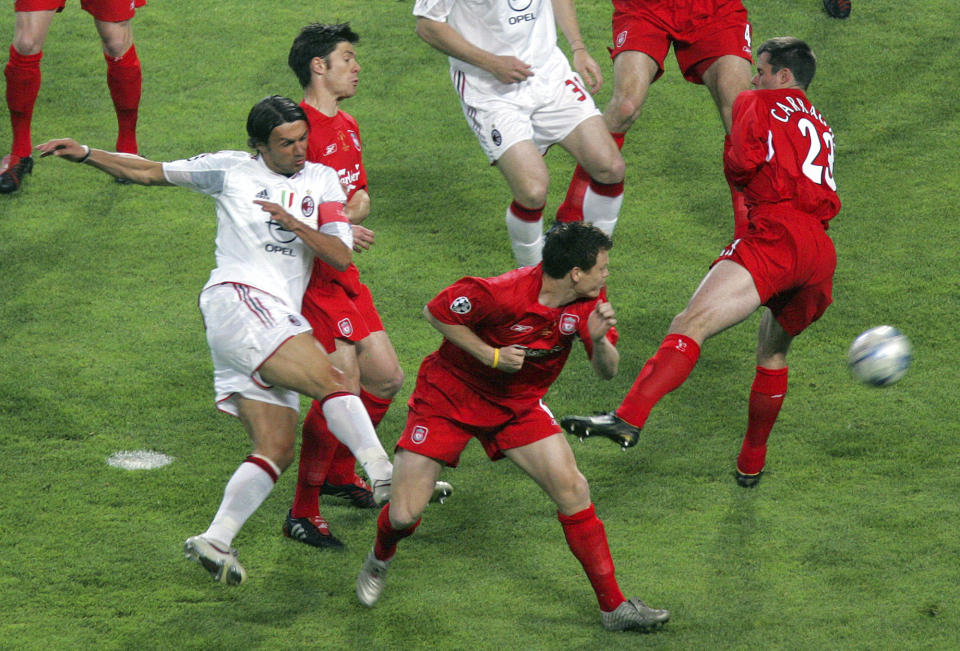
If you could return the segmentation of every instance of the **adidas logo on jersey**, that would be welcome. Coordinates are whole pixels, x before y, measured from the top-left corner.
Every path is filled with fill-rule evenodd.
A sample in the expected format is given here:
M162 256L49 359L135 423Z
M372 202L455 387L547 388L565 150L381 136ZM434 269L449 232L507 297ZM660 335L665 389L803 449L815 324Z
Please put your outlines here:
M263 199L265 200L269 198L269 194L267 190L267 189L264 188L259 191L255 196L256 199Z

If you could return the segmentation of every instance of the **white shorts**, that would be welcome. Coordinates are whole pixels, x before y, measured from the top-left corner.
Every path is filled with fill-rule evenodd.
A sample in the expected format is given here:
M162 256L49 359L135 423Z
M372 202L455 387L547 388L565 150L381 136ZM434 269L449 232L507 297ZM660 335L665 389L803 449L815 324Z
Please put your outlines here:
M299 394L294 391L269 385L260 377L258 369L284 342L297 335L312 330L306 319L287 304L274 296L247 285L226 283L209 287L200 294L199 305L203 317L214 368L214 384L217 408L236 417L238 413L237 396L299 410Z
M475 133L491 164L496 162L512 145L525 140L532 140L543 155L551 145L563 140L584 120L600 113L582 80L571 68L566 58L557 48L545 65L535 70L535 75L522 83L506 84L478 78L451 68L451 78L460 98L463 111L469 125Z

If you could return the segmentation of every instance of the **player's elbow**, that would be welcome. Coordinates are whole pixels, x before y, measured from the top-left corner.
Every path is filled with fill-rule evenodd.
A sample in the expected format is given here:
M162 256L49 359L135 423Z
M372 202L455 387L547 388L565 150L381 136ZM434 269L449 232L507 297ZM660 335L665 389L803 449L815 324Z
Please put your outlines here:
M418 17L416 27L416 33L422 40L431 45L435 45L435 31L436 21L422 17Z

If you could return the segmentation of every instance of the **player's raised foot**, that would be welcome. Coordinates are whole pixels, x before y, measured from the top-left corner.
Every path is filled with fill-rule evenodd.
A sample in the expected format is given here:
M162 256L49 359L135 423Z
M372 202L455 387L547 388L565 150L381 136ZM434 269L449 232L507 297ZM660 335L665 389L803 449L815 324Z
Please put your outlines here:
M320 492L324 495L328 495L348 500L354 507L361 508L373 508L377 506L370 486L361 478L355 475L352 483L339 484L335 484L325 481Z
M284 536L315 547L333 549L344 549L344 544L329 532L329 523L320 515L309 517L294 518L291 510L286 517L282 529Z
M606 437L618 444L624 450L635 445L638 441L641 430L620 418L612 411L591 416L569 416L561 419L560 424L565 431L577 437L581 440L592 437Z
M751 474L741 472L738 467L736 471L736 481L739 486L747 488L751 488L756 486L759 482L764 472L762 468L759 472Z
M12 193L19 189L23 181L24 177L32 172L33 164L33 158L29 156L25 157L16 157L11 154L9 154L0 161L0 194L7 194Z
M356 593L359 600L363 605L370 607L374 606L378 600L384 588L386 575L391 561L382 561L377 559L372 549L368 554L358 575L356 583Z
M828 14L832 17L840 19L846 19L850 15L852 7L852 0L824 0L824 7Z
M443 481L436 481L430 501L432 503L443 503L453 492L453 488L451 484Z
M620 604L613 612L601 612L601 619L604 629L608 631L621 631L634 630L644 632L648 632L661 627L671 618L668 610L651 608L643 603L639 598L633 597Z
M241 585L246 579L246 571L237 560L237 550L232 547L225 551L201 536L197 535L187 539L184 544L184 553L186 558L195 561L208 571L214 580L229 585Z

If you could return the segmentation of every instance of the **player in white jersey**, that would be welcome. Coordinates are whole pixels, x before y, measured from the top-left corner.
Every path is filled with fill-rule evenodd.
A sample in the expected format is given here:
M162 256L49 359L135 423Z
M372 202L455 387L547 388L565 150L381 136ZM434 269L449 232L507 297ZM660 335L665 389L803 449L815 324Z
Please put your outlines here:
M589 93L599 90L603 78L597 62L589 54L581 37L572 0L417 0L413 12L418 17L417 34L433 47L449 55L451 77L468 122L492 164L502 172L514 196L505 216L514 255L520 267L540 262L543 239L543 213L550 176L542 157L551 145L558 144L569 152L591 177L590 189L584 201L584 218L609 235L613 233L622 200L624 161ZM557 25L568 39L573 55L575 74L556 42Z
M219 510L205 533L186 539L185 555L203 566L218 581L235 586L247 578L231 544L241 527L266 498L282 471L292 462L299 416L298 392L320 401L331 431L352 451L372 480L375 500L388 500L392 466L358 397L348 392L340 371L331 365L299 310L315 254L336 269L346 269L352 258L352 237L349 224L341 211L345 198L335 171L325 167L304 162L309 127L303 109L287 98L272 95L254 106L247 119L248 142L258 153L222 152L166 163L90 148L71 139L52 140L37 147L42 156L53 155L94 166L114 176L145 185L180 185L214 197L218 219L215 268L199 297L214 365L218 408L239 417L253 443L253 450L227 483Z

